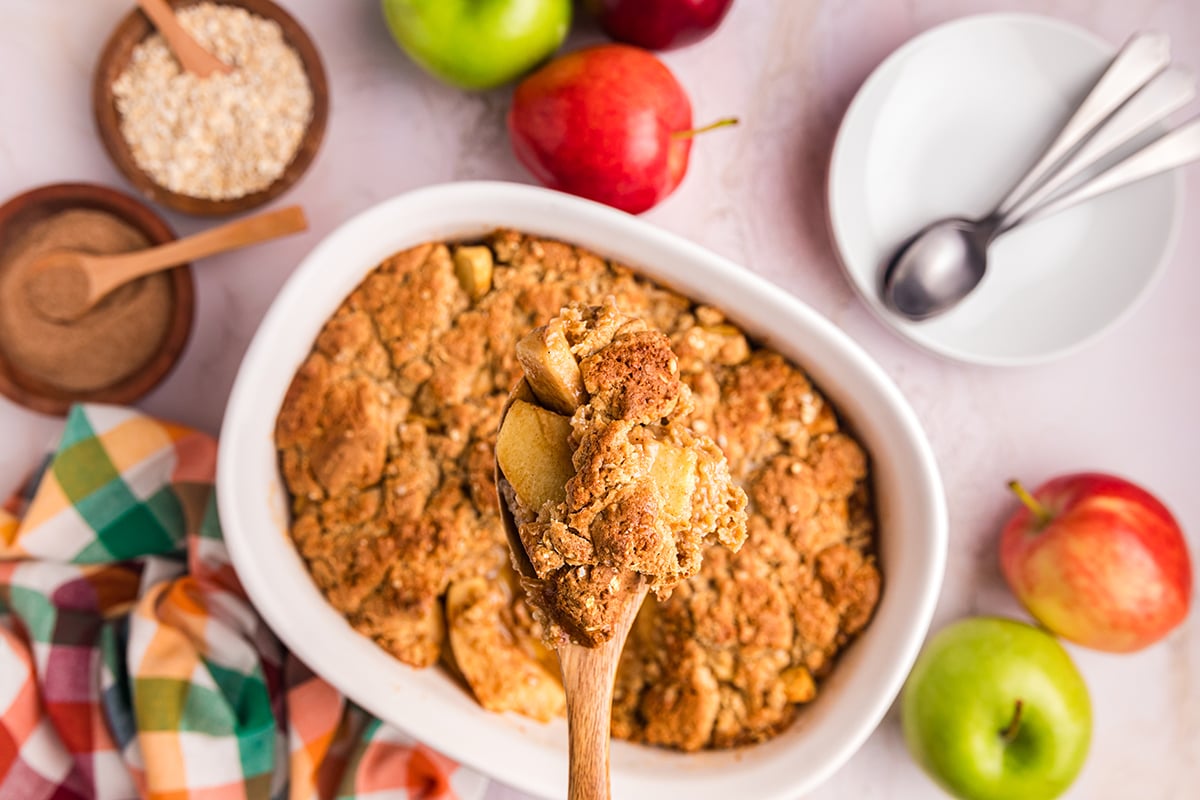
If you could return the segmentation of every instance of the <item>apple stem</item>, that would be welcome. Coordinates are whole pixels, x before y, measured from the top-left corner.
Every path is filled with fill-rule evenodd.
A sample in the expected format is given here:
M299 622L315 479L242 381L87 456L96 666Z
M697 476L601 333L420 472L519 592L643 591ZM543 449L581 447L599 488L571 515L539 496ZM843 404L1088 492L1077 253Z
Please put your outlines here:
M734 117L728 117L716 121L702 127L689 130L680 131L676 131L670 134L672 139L683 139L692 138L700 134L722 127L731 126L739 124L738 118Z
M1000 732L1003 739L1006 743L1012 743L1015 739L1019 730L1022 716L1023 702L1021 699L1017 699L1014 704L1014 708L1013 715L1008 725Z
M1053 515L1049 509L1030 494L1018 480L1011 480L1008 484L1009 488L1013 491L1024 505L1034 514L1040 525L1045 525L1049 523L1053 520Z

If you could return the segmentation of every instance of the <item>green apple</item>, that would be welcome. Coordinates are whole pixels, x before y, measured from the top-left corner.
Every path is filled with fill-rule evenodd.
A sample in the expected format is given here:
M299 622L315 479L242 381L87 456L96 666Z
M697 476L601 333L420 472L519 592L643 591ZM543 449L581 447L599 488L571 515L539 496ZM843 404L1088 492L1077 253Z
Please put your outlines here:
M572 0L383 0L383 10L393 36L405 51L424 69L447 82L467 89L487 89L515 80L555 52L564 40L570 26L572 11Z
M1063 647L1047 632L1023 623L997 618L972 618L952 624L933 637L918 659L902 693L902 713L905 738L914 757L943 788L961 800L1047 800L1058 796L1072 783L1086 758L1091 736L1091 706L1085 683Z

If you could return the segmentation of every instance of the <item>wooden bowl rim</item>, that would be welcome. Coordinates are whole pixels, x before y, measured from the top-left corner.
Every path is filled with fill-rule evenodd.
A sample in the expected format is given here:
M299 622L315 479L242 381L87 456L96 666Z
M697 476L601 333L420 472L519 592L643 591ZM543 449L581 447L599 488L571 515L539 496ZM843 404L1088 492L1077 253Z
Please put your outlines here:
M300 180L313 163L323 141L329 113L329 96L327 79L321 56L309 34L298 21L285 10L270 0L217 0L217 4L240 7L258 16L273 20L280 25L284 39L299 55L309 81L313 97L312 116L296 154L280 176L265 189L233 199L214 200L177 193L160 185L138 166L120 130L120 117L111 88L113 82L128 61L132 49L154 31L151 21L138 9L131 10L116 26L103 47L94 72L92 90L93 116L102 145L118 169L140 193L152 201L184 213L199 216L219 216L235 214L260 207L286 192ZM167 0L175 7L192 5L204 0Z
M81 392L68 391L22 372L0 349L0 393L31 410L50 415L62 416L77 402L130 404L146 394L164 380L178 361L190 338L195 306L195 294L190 263L169 270L174 303L169 326L156 352L143 367L115 384L96 390ZM49 212L78 208L92 208L115 215L138 229L156 246L177 239L173 230L153 209L131 196L102 185L86 183L58 183L37 187L12 197L0 206L0 237L13 221L42 210Z

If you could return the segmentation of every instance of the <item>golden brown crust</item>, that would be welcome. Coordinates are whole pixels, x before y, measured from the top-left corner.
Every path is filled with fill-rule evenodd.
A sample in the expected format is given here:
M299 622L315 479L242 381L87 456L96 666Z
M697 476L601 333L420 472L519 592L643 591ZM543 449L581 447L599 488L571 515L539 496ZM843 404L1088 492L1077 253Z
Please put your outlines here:
M750 495L749 538L736 556L716 545L706 548L699 572L664 601L646 603L623 655L614 705L614 733L619 737L688 750L739 745L767 739L791 723L799 703L812 698L805 679L814 680L817 694L838 653L869 620L882 586L874 553L875 529L866 457L804 373L773 352L755 347L715 309L697 305L587 251L511 231L497 231L485 241L495 257L492 289L474 301L456 278L451 246L435 242L398 253L369 275L331 318L289 389L277 422L276 440L293 507L292 536L317 585L350 623L410 665L429 666L452 650L443 599L453 583L482 577L494 586L508 567L507 547L495 507L492 450L501 407L520 374L514 343L574 300L593 304L610 295L623 313L642 317L668 336L690 394L696 431L711 437L726 455L733 478ZM538 628L516 592L505 611L494 597L479 601L494 634L496 622L520 643ZM531 674L539 656L522 646L507 655ZM560 550L579 561L589 557L581 543L563 538ZM473 691L492 706L505 703L491 688L477 681ZM512 707L537 716L537 702L512 703Z
M643 330L616 336L609 345L581 360L580 367L585 387L592 399L591 403L602 410L607 419L628 421L637 424L651 424L669 415L679 401L682 385L677 374L676 359L666 336L658 331Z

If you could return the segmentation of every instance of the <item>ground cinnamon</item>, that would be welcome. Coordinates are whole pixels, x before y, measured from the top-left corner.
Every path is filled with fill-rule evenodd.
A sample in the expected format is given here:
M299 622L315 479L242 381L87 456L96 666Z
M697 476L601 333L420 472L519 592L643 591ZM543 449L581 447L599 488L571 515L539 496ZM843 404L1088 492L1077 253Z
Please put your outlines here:
M112 214L92 209L71 209L40 220L0 245L0 348L16 370L69 392L88 392L107 388L134 374L154 356L168 330L174 303L169 276L159 273L134 281L113 291L80 319L69 322L54 321L38 313L29 298L29 267L39 254L56 249L70 249L99 254L130 252L151 245L143 233Z

